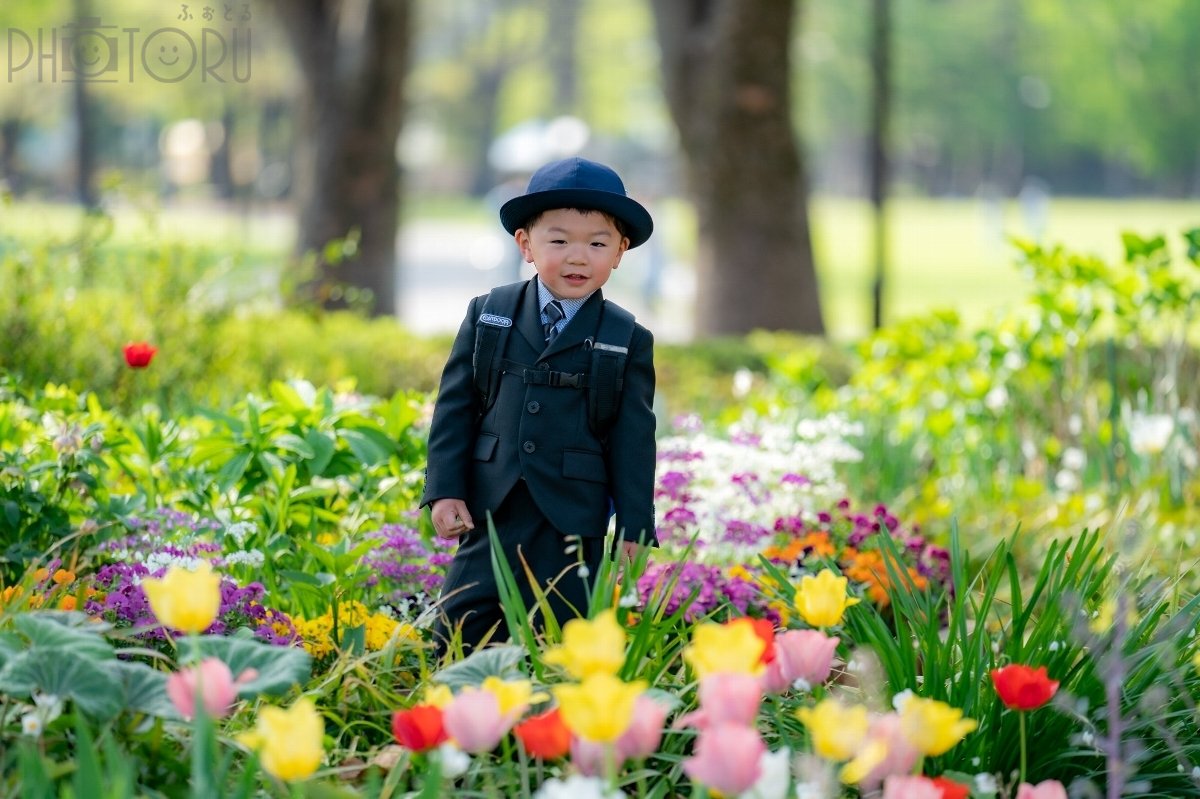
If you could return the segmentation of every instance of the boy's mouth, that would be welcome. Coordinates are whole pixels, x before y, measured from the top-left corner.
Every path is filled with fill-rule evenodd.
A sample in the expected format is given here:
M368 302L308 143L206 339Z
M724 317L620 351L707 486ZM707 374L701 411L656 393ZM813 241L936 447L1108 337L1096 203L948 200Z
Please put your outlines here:
M587 281L587 276L579 273L568 273L563 276L563 279L571 283L581 283Z

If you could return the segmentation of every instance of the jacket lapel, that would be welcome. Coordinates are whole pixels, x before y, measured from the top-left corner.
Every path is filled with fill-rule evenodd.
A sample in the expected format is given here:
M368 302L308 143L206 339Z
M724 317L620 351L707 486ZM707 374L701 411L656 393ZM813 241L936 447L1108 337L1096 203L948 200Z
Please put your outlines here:
M594 335L598 325L603 301L602 291L597 290L590 297L549 346L544 347L538 360L542 361L557 353L582 344L588 336Z
M545 344L538 304L538 297L536 277L528 282L521 302L516 323L519 332L535 353L541 353L545 348Z

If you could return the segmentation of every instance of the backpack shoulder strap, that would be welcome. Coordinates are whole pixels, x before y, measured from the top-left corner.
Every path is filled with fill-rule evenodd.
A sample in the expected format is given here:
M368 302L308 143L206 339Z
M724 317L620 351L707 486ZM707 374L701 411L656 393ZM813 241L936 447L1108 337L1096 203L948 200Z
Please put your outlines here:
M526 283L514 283L494 288L488 294L476 326L476 338L473 356L474 384L483 399L483 410L489 408L494 401L498 389L499 369L498 364L504 352L504 345L511 330L518 304Z
M616 416L620 401L620 394L623 387L624 373L635 325L635 318L630 312L606 300L603 307L601 319L592 349L588 402L589 424L594 434L603 440Z

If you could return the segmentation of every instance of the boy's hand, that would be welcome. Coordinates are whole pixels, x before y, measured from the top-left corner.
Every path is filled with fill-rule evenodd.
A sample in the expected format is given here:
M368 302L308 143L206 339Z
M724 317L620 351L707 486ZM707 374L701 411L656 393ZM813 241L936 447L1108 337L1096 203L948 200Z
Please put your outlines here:
M641 550L641 545L636 541L625 539L621 539L622 556L622 565L631 565L637 558Z
M473 521L464 501L460 499L450 498L443 498L434 502L431 508L431 515L433 524L438 535L445 538L456 538L474 529Z

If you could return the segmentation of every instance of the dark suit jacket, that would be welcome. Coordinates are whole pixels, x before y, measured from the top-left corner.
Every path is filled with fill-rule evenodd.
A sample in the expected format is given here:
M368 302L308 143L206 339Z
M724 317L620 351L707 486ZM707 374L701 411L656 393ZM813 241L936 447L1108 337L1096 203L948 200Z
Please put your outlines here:
M618 413L605 448L588 426L587 390L525 384L520 374L503 373L495 403L480 421L481 399L473 383L472 355L485 296L472 299L443 372L429 436L428 465L422 506L441 498L464 498L477 527L486 526L486 511L495 511L519 478L524 477L538 509L562 534L601 537L608 528L608 497L614 500L618 535L654 543L653 495L655 464L655 419L652 408L655 383L652 334L638 324L632 337ZM550 346L545 346L537 301L536 278L528 281L508 335L503 358L535 367L547 363L552 370L576 373L589 371L591 354L584 346L585 339L596 336L603 303L601 291L593 294Z

